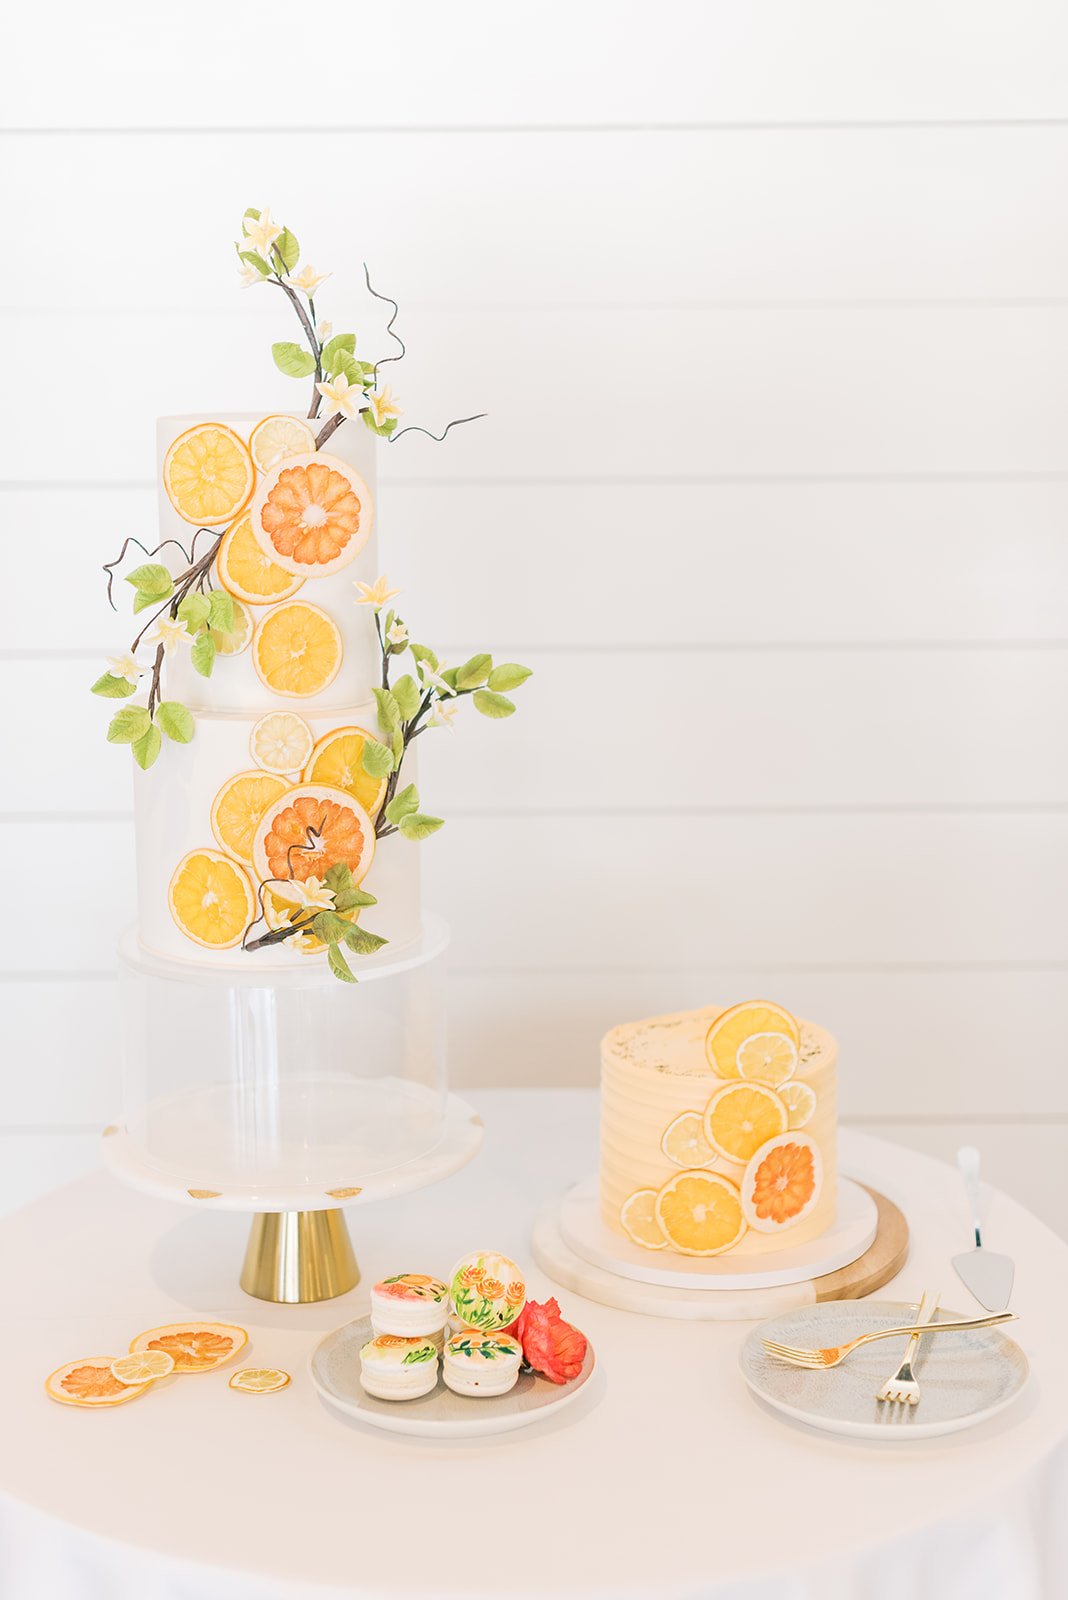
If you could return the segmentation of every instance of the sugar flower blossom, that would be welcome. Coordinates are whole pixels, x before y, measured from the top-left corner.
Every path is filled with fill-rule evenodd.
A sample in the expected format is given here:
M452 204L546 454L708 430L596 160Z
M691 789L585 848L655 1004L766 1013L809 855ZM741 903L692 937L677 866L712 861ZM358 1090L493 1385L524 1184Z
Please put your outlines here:
M245 288L264 282L264 277L256 267L249 263L243 263L240 270L240 287Z
M316 329L317 335L321 343L329 339L333 331L333 325L331 321L325 319L318 321Z
M291 883L287 883L286 892L287 896L292 892L293 896L298 899L303 909L317 911L334 909L334 892L315 876L310 876L302 881L294 879Z
M329 277L331 273L317 274L312 266L308 263L297 275L288 274L284 275L283 280L288 286L304 293L308 298L312 298L318 286Z
M454 701L439 701L435 706L430 725L447 728L451 732L455 732L453 722L459 709L458 702Z
M447 664L443 660L439 662L436 669L432 669L428 661L424 660L419 663L419 669L425 684L433 685L442 695L452 696L456 694L456 690L441 676Z
M114 677L125 679L132 684L137 683L143 669L139 666L132 654L127 654L107 657L106 660L109 671Z
M365 398L372 415L375 424L380 427L391 418L399 418L403 413L393 397L391 387L387 384L380 393L374 392L368 392Z
M371 605L378 612L389 600L401 592L399 589L391 589L388 585L388 579L383 575L376 580L374 584L369 584L356 579L354 586L358 592L356 603L360 605Z
M270 247L283 231L281 226L273 222L270 215L270 209L265 208L258 219L249 216L244 219L245 235L251 247L265 258L269 258Z
M326 416L330 417L339 413L349 420L355 418L363 408L367 398L362 387L357 384L351 384L345 374L341 373L332 381L321 381L316 384L317 389L327 403Z
M407 643L408 639L408 631L406 625L398 619L387 631L386 638L391 645L399 647Z
M165 616L160 617L151 633L146 636L146 643L150 645L162 645L169 656L182 644L191 645L192 639L184 622Z

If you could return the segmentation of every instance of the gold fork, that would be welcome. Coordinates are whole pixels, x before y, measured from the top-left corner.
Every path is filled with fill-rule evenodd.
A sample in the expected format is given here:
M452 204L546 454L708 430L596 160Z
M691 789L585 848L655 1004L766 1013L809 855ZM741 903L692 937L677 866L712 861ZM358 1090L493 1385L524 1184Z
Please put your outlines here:
M793 1365L817 1370L835 1367L855 1350L873 1341L893 1337L911 1336L915 1330L914 1324L867 1332L840 1346L821 1349L809 1349L796 1347L765 1338L762 1342L768 1354ZM923 1332L925 1337L947 1332L991 1327L1019 1319L1013 1312L1004 1312L989 1316L928 1324Z
M922 1296L917 1311L916 1322L903 1359L894 1372L877 1392L876 1399L880 1402L890 1402L892 1411L901 1405L906 1408L918 1404L920 1397L920 1385L914 1374L913 1366L925 1328L937 1315L940 1295L925 1291Z

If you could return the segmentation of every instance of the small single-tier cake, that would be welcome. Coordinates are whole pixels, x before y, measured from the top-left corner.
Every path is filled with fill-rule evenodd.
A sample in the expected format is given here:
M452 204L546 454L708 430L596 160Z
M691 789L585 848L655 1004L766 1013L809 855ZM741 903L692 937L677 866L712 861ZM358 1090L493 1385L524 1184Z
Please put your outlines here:
M625 1024L610 1031L602 1042L600 1191L603 1221L610 1229L646 1249L690 1256L736 1255L757 1257L818 1237L834 1220L836 1200L835 1040L825 1031L769 1002L750 1002L725 1009L713 1007Z
M432 1339L408 1338L385 1334L376 1336L361 1347L360 1354L361 1365L360 1382L366 1392L378 1398L392 1400L405 1400L419 1397L435 1389L438 1373L438 1349Z
M442 1375L447 1386L458 1394L476 1397L488 1397L506 1393L514 1387L518 1379L523 1352L518 1340L504 1333L482 1333L467 1327L449 1340L444 1347Z
M433 1338L440 1349L449 1314L448 1287L443 1281L425 1274L407 1273L392 1276L374 1285L371 1292L371 1319L375 1334L392 1334L407 1337Z

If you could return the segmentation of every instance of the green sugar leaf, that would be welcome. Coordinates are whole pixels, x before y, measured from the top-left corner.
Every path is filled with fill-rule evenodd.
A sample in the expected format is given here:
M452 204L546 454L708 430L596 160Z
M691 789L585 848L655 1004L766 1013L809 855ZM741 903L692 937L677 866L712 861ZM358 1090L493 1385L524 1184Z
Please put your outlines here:
M238 254L240 259L247 264L252 266L263 276L268 276L271 270L269 264L255 251L243 251L238 247Z
M242 225L242 232L245 233L247 232L244 225L245 221L250 218L257 221L260 219L261 213L259 209L255 208L247 208L243 214Z
M172 701L164 701L158 706L155 719L158 726L173 742L189 743L194 737L194 720L190 711L182 704Z
M335 893L352 888L352 876L350 867L344 862L339 862L327 869L323 880L326 886Z
M494 668L489 674L488 684L491 691L507 691L518 689L532 674L533 670L515 663L504 663Z
M501 694L488 690L479 690L473 696L473 702L477 710L483 715L493 719L504 718L512 715L516 709L514 703Z
M188 593L177 607L177 619L185 623L187 631L194 636L208 619L210 608L207 597L199 593Z
M361 889L353 888L337 890L334 897L336 910L340 913L363 908L367 906L377 904L376 898Z
M474 689L485 683L492 668L492 658L489 654L481 653L473 656L455 671L455 687L464 690Z
M376 778L386 777L393 769L393 756L391 750L385 745L376 740L369 739L365 741L362 756L362 767L369 775Z
M395 417L388 418L386 422L380 425L375 422L372 412L368 407L360 413L367 426L375 435L388 438L395 430L399 420Z
M402 819L418 811L419 801L418 791L415 784L409 784L405 788L395 795L386 808L386 818L390 822L398 826Z
M440 660L433 650L424 645L412 642L410 646L411 652L417 662L426 662L432 670L436 671Z
M317 913L312 920L311 926L314 934L326 944L335 945L341 941L351 926L346 920L332 911L325 910Z
M297 378L306 377L315 371L315 361L311 353L292 341L283 341L272 344L272 355L278 369L286 375Z
M321 362L324 369L331 378L336 377L340 371L345 370L340 364L340 358L345 355L352 357L355 348L356 338L354 334L336 334L323 345L321 353ZM350 377L350 381L362 382L362 371L355 380ZM353 365L359 369L360 364L353 361Z
M392 735L392 763L395 770L400 768L405 752L404 736L399 727Z
M165 604L168 596L154 596L138 590L134 597L133 604L133 613L137 614L145 609Z
M151 724L146 732L132 742L131 748L135 761L142 770L146 770L151 767L158 757L162 744L162 737L158 728Z
M344 936L344 941L347 947L356 953L362 955L372 955L389 941L381 937L351 924L346 924L347 930Z
M332 376L344 375L350 386L360 387L364 381L361 365L347 352L343 350L336 353L333 359L334 370Z
M148 710L144 707L129 707L115 713L107 729L107 738L110 743L132 743L144 735L152 726Z
M348 964L339 946L335 944L328 947L328 960L331 971L343 982L353 983L357 981Z
M151 600L164 600L173 593L173 581L171 575L163 565L158 563L144 563L125 576L125 580L140 594L148 595Z
M216 646L208 633L202 633L195 640L191 648L190 654L193 667L201 675L207 678L211 676L216 654Z
M378 719L381 730L385 733L392 734L398 727L401 721L399 708L395 696L388 690L375 686L373 690L378 712Z
M126 679L106 672L91 686L91 692L97 695L110 698L126 698L134 693L136 686Z
M399 830L405 838L416 841L424 839L439 830L444 824L443 819L438 818L417 812L413 812L401 818L398 824Z
M284 228L273 243L273 249L280 257L287 273L291 273L298 264L300 255L299 243L295 235L288 228Z
M235 625L235 618L233 598L228 592L220 589L213 589L207 598L208 612L208 626L225 634L233 633Z

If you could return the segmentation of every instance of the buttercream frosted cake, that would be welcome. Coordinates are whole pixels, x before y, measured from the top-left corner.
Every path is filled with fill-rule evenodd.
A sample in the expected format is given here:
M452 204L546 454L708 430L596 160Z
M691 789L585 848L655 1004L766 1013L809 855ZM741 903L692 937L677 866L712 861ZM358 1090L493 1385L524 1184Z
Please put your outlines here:
M646 1249L690 1256L758 1256L818 1237L833 1222L836 1202L835 1040L826 1031L769 1002L751 1002L726 1009L711 1007L621 1025L608 1033L602 1042L600 1187L602 1218L610 1229Z

